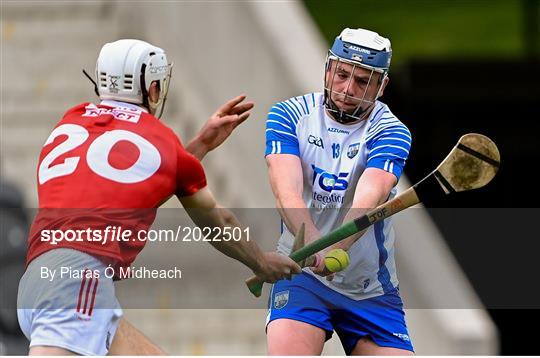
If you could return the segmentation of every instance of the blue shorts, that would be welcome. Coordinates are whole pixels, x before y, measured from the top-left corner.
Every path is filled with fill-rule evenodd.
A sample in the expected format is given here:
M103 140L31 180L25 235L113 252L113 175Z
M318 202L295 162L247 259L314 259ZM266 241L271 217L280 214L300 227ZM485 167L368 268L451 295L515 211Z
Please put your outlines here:
M267 323L280 318L285 318L304 322L320 328L326 331L326 340L330 339L334 330L338 334L346 354L350 354L360 339L367 336L378 345L384 347L390 347L414 351L407 330L402 301L397 291L372 298L363 300L353 300L327 287L316 278L305 272L294 277L291 281L281 280L273 286L269 301L269 315Z

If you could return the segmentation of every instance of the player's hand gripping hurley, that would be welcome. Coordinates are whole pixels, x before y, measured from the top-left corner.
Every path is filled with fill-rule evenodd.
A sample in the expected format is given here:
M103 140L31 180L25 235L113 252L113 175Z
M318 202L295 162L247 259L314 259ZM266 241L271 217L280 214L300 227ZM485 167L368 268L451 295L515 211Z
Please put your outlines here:
M304 267L312 264L312 255L348 237L365 229L374 224L422 201L429 195L446 194L470 190L482 187L489 183L497 173L500 163L500 155L497 147L494 142L485 136L473 133L462 136L457 144L439 166L431 173L422 180L393 199L369 211L364 215L345 224L304 247L303 244L304 231L302 226L297 235L290 258ZM257 298L261 295L263 283L255 276L245 281L249 289Z

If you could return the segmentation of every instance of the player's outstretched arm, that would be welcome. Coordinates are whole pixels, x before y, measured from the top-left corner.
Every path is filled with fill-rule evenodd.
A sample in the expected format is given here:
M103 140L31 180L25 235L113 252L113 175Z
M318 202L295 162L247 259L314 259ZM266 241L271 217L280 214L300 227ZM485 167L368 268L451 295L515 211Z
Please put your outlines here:
M239 241L225 239L220 241L212 241L211 244L222 253L241 262L250 268L254 273L258 277L266 282L272 283L285 278L290 278L293 273L300 273L301 267L292 260L285 256L272 252L265 253L261 251L258 245L248 237L244 235L246 231L240 230L244 236ZM232 212L224 208L219 207L209 189L205 187L193 195L179 198L180 200L195 224L201 227L219 227L221 233L225 233L225 228L242 228L239 222Z
M223 105L212 115L194 138L190 141L186 147L187 150L200 160L202 160L206 154L219 146L228 138L235 128L246 120L251 114L250 110L254 107L254 103L250 101L244 102L246 95L240 95L230 100Z

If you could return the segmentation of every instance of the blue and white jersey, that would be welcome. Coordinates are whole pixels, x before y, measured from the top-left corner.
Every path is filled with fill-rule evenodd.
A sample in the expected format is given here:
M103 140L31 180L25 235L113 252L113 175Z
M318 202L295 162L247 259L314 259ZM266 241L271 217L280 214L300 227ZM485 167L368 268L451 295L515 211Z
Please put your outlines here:
M385 104L378 101L368 119L351 125L346 125L336 122L326 113L323 101L324 93L313 93L293 98L274 105L269 112L266 127L266 155L275 154L296 154L301 160L303 175L303 198L310 212L313 222L323 235L342 225L344 218L352 204L357 183L365 169L371 167L382 169L395 175L399 181L411 146L411 134L407 127L396 118ZM316 276L322 282L333 289L354 299L365 299L393 291L398 284L396 273L394 255L394 233L390 218L372 226L349 250L350 266L335 276L334 280L330 282L323 278ZM278 244L278 251L288 255L291 250L294 237L283 224L283 232ZM396 187L391 192L390 199L396 195Z

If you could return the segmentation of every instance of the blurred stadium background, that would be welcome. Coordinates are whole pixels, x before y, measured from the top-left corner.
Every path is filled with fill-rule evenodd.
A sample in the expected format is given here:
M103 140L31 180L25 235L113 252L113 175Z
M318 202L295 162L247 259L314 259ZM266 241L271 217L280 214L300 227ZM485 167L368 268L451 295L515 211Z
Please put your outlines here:
M163 47L174 64L172 87L164 119L184 141L190 138L219 104L238 93L246 93L257 103L254 114L224 146L203 161L212 188L223 205L234 208L272 208L274 204L268 183L264 159L264 120L267 109L278 100L321 89L324 59L329 44L343 27L366 27L392 39L394 52L391 82L384 99L413 133L414 143L401 187L414 183L434 168L462 134L473 131L488 135L500 146L503 166L494 183L480 191L457 196L443 202L426 203L432 208L535 208L539 194L520 173L535 165L538 157L539 105L540 6L538 0L519 0L347 1L264 2L252 1L187 2L69 1L5 1L1 2L1 110L0 127L1 227L0 250L0 354L26 354L26 341L18 330L13 306L19 274L23 271L25 233L30 213L17 208L36 208L35 171L39 152L51 129L67 108L84 101L95 101L91 85L81 74L82 67L93 72L98 51L104 43L121 38L139 38ZM412 210L397 217L397 264L411 332L418 354L445 355L476 354L535 354L535 332L520 328L523 321L540 319L538 311L504 304L493 308L489 301L503 290L537 298L537 280L531 281L537 251L530 245L509 245L499 238L486 237L473 244L452 231L424 210ZM256 355L265 353L264 321L266 312L262 309L170 309L162 300L144 309L126 309L126 317L171 354L210 355ZM151 264L160 261L163 251L155 245L144 251L138 262ZM339 342L333 339L324 353L343 354ZM222 278L201 271L201 280L210 285ZM136 297L119 287L119 294L125 306ZM211 249L204 247L196 259L209 257ZM176 201L169 201L165 207L178 207ZM248 272L238 271L239 283Z

